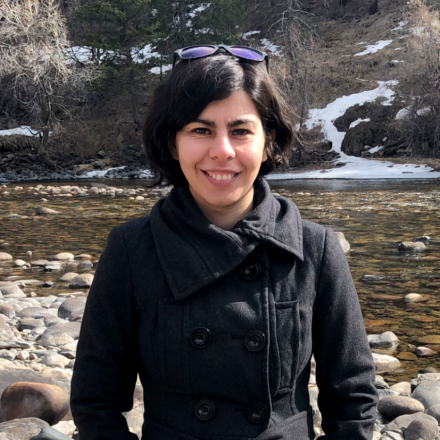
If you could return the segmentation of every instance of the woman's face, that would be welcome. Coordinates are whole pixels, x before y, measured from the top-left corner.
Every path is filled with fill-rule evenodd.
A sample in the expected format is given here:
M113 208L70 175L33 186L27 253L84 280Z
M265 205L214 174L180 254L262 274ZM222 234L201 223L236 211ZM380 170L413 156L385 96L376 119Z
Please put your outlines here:
M228 210L245 214L252 208L253 194L253 185L261 165L267 158L265 147L265 136L261 120L255 105L247 93L243 89L235 92L227 99L210 103L202 112L195 121L188 124L176 134L176 148L175 157L180 163L181 168L188 182L192 195L202 211L224 212Z

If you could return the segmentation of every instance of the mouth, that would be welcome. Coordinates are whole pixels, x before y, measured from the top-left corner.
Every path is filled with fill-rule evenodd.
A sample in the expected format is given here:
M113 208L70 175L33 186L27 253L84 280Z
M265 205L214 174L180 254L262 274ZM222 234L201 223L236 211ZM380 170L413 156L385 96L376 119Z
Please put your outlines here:
M203 171L203 173L211 179L212 179L218 182L226 182L234 180L239 173L229 172L222 172L224 173L217 172Z

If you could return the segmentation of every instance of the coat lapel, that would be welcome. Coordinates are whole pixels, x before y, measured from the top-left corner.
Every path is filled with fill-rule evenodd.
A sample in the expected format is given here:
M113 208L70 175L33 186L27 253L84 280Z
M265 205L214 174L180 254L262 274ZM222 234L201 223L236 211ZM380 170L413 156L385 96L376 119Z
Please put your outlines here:
M151 228L158 256L173 295L178 300L183 299L231 272L261 243L276 247L303 259L302 230L300 215L295 205L290 201L281 197L276 198L271 194L269 186L264 179L258 178L255 184L255 208L230 231L225 231L210 223L197 206L187 188L177 187L173 189L168 197L157 202L151 211Z

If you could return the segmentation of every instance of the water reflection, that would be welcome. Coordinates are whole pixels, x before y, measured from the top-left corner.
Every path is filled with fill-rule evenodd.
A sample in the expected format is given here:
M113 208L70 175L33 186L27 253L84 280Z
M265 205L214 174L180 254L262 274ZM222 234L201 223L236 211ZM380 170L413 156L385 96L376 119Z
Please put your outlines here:
M422 367L433 366L440 370L440 357L418 358L407 354L421 344L439 351L440 345L422 343L424 336L440 334L440 263L440 183L435 181L352 181L342 180L308 181L270 182L273 191L290 198L297 204L303 217L344 233L351 246L348 258L360 299L368 333L380 333L391 329L402 342L395 352L387 352L401 358L403 372L385 375L390 382L411 379ZM117 182L120 187L138 188L145 200L141 202L131 199L126 195L107 196L103 195L63 197L44 195L48 202L41 202L43 196L34 190L35 184L20 185L24 189L15 191L13 184L8 187L9 196L4 196L0 187L0 242L0 251L8 252L16 259L31 261L27 251L32 251L32 260L39 258L51 259L57 252L87 253L98 259L110 229L121 222L148 214L152 206L161 195L153 190L142 188L142 182ZM0 281L15 276L55 282L53 289L34 287L38 295L55 294L68 291L66 285L58 281L63 272L44 272L39 269L20 270L3 264L0 268ZM431 236L423 253L398 252L398 243L412 240L423 235ZM35 218L35 207L45 205L60 212L58 216ZM423 294L423 301L411 304L404 302L404 296L410 293Z

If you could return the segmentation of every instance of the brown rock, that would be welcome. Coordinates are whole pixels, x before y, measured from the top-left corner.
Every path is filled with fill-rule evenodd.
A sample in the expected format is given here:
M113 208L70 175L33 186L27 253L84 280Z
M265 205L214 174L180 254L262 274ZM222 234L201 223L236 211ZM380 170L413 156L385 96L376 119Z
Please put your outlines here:
M58 386L53 385L29 382L16 382L7 387L3 392L0 399L2 408L1 420L7 421L19 418L35 417L45 421L51 425L58 423L67 413L69 409L69 394Z

